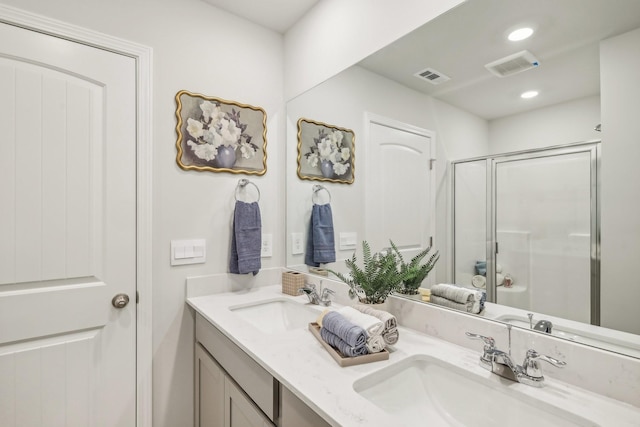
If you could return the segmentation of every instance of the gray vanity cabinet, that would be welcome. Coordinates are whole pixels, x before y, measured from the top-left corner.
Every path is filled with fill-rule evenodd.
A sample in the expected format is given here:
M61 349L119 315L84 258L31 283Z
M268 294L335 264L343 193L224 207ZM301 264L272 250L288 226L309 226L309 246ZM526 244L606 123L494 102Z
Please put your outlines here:
M273 427L274 425L253 402L224 371L200 344L196 344L196 425L202 427Z
M325 427L330 425L272 376L219 330L197 312L196 319L195 369L195 427Z

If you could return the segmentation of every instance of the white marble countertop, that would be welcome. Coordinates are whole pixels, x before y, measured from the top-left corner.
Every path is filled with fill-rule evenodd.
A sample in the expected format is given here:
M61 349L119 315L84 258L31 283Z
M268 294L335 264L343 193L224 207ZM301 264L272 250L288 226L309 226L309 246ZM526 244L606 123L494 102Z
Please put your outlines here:
M187 298L187 303L242 349L274 377L332 425L349 427L356 426L403 426L396 419L353 390L353 385L356 380L413 355L424 354L446 361L472 374L478 375L495 384L501 384L509 390L534 399L538 399L587 419L594 425L623 427L640 425L640 408L575 387L547 377L544 387L538 388L507 381L481 368L478 363L480 351L472 351L440 339L405 328L400 327L400 340L392 349L389 360L343 368L336 363L311 333L305 328L274 334L265 334L230 310L229 307L276 298L283 298L305 304L306 296L293 297L281 293L280 284L239 291ZM435 411L424 415L430 426L448 426L452 424ZM321 312L325 307L311 306Z

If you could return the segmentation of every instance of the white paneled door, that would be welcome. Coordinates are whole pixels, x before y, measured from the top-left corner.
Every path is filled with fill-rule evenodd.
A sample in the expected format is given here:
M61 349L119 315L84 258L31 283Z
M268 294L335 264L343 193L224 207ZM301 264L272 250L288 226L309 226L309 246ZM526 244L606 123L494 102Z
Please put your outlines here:
M136 64L133 58L5 24L0 24L0 427L33 426L135 426L136 413ZM127 295L131 302L117 309L111 299L118 294Z
M430 245L434 232L434 216L435 196L432 164L434 136L432 132L389 119L370 115L368 119L368 133L366 167L367 202L366 217L367 230L366 235L374 251L390 246L389 239L393 240L402 253L406 261ZM436 275L431 273L429 280Z

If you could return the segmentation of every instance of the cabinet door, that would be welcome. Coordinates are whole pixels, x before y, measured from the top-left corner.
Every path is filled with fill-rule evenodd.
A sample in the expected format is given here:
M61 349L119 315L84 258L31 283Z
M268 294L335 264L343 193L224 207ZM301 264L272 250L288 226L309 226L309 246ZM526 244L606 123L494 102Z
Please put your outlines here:
M331 427L328 423L284 386L280 383L280 427Z
M223 426L225 412L224 408L225 396L225 373L221 368L199 343L196 343L195 354L195 423L196 427L219 427Z
M274 425L246 395L229 377L225 377L224 386L225 390L224 427L274 427Z

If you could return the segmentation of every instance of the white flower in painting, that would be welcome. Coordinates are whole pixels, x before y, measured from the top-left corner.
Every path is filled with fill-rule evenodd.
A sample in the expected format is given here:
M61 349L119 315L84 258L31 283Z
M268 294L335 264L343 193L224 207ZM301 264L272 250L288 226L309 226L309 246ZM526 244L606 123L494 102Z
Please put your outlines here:
M344 163L334 163L333 168L334 171L336 175L344 175L349 167L349 165L348 163L342 164Z
M252 158L255 154L256 153L250 145L246 144L241 144L240 149L243 158L248 159Z
M342 132L335 130L337 131L333 131L330 136L332 144L337 147L338 146L342 143L343 136Z
M312 153L308 155L307 160L307 161L310 166L315 168L317 166L319 158L317 154L316 153Z
M340 160L338 160L339 152L336 150L332 150L330 154L327 158L326 160L328 160L332 163L336 163Z
M217 148L212 145L207 143L203 144L199 144L192 140L190 140L186 143L191 147L197 157L209 161L215 159L217 152Z
M324 138L320 143L318 146L319 155L321 159L328 159L329 157L332 153L333 149L330 138Z
M203 133L202 139L209 144L211 144L214 148L218 148L219 146L223 144L223 140L222 136L218 133L214 131L210 130L204 130Z
M346 161L349 160L350 156L350 149L347 147L341 149L340 153L342 161Z
M230 146L237 144L240 139L241 135L241 129L237 127L235 122L232 120L224 119L219 120L220 126L220 134L224 141L224 145Z
M193 137L197 139L203 136L203 123L199 121L195 120L191 118L188 118L187 123L187 132Z
M203 114L203 118L207 121L211 118L215 119L220 111L218 106L215 104L209 101L204 101L204 102L200 104L200 110L201 108Z

